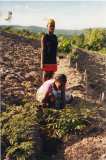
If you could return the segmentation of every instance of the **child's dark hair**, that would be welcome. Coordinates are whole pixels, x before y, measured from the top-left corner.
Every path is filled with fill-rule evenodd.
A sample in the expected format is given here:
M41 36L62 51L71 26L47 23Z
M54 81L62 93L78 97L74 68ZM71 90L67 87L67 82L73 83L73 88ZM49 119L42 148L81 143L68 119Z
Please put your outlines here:
M66 83L67 82L67 78L66 75L62 74L57 74L57 76L56 74L54 78L56 78L54 79L61 82L62 83Z

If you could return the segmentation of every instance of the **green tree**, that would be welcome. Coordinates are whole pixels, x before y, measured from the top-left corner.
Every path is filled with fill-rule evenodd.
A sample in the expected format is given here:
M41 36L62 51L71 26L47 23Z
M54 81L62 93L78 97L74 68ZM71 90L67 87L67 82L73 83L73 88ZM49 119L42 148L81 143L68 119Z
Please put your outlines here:
M103 48L104 47L106 47L106 30L104 29L88 29L85 33L85 37L84 44L85 48L97 51Z

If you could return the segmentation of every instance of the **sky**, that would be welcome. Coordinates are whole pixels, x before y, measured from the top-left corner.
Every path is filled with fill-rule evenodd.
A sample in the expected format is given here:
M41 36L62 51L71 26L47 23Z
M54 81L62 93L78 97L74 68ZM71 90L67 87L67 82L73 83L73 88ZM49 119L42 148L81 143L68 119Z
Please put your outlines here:
M14 0L8 1L10 0L3 0L1 1L0 2L0 25L19 25L30 26L32 25L46 27L47 21L50 18L54 18L56 22L56 28L59 29L81 29L85 28L102 27L106 27L106 1L80 1L76 0L72 1L73 0L67 1L56 1L54 2L49 0L49 2L45 1L46 0L38 1L34 0L30 1ZM13 12L11 20L5 20L8 19L8 12L11 11Z
M106 1L106 0L73 0L76 1L86 1L84 2L91 1L92 2L93 1L97 1L101 2L102 1ZM12 0L11 1L30 1L28 2L32 1L36 1L35 2L40 0ZM64 0L41 0L42 1L66 1ZM3 1L9 1L11 0L0 0ZM65 0L68 1L74 1L72 0Z

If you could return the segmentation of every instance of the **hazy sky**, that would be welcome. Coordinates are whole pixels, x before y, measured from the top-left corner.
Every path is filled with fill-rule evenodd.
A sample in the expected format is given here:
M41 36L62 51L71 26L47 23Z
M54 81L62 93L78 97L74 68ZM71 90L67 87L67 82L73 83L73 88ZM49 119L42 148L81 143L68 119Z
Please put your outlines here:
M72 1L71 0L67 1L55 1L55 2L48 0L51 2L43 2L46 0L38 1L34 0L30 1L14 0L15 1L3 0L1 1L0 2L0 25L26 25L28 26L33 25L46 27L47 19L50 18L54 18L56 21L56 28L69 29L79 29L93 27L106 27L106 1L80 1L76 0ZM7 21L5 20L8 16L8 11L12 11L13 15L11 21Z
M28 2L33 1L40 1L38 0L0 0L3 1L30 1ZM101 2L102 1L106 1L106 0L73 0L76 1L92 1L90 2L94 1L98 1ZM40 0L43 1L66 1L64 0ZM74 1L72 0L65 0L68 1Z

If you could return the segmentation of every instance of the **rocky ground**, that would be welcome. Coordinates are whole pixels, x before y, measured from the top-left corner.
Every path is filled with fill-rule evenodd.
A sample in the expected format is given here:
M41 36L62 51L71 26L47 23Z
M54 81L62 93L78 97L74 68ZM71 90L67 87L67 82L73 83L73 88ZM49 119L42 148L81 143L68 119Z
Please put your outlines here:
M105 57L101 56L92 55L92 54L84 56L83 51L79 50L80 55L83 59L79 57L78 63L76 63L72 66L70 66L70 61L69 57L59 60L58 67L58 73L65 73L68 79L67 86L67 92L77 98L77 101L74 101L72 105L75 106L79 103L87 104L91 107L94 107L94 110L96 110L95 119L97 122L97 126L96 123L87 131L85 135L77 136L71 136L68 141L64 141L64 143L59 150L56 156L51 159L60 160L105 160L106 158L106 108L104 95L105 93L105 66L106 64ZM40 41L31 42L19 37L15 37L12 35L5 33L0 33L0 51L1 57L0 61L1 65L0 67L1 77L1 91L2 109L5 110L5 104L16 104L16 105L24 103L23 99L35 100L36 89L41 85L41 81L40 58Z

